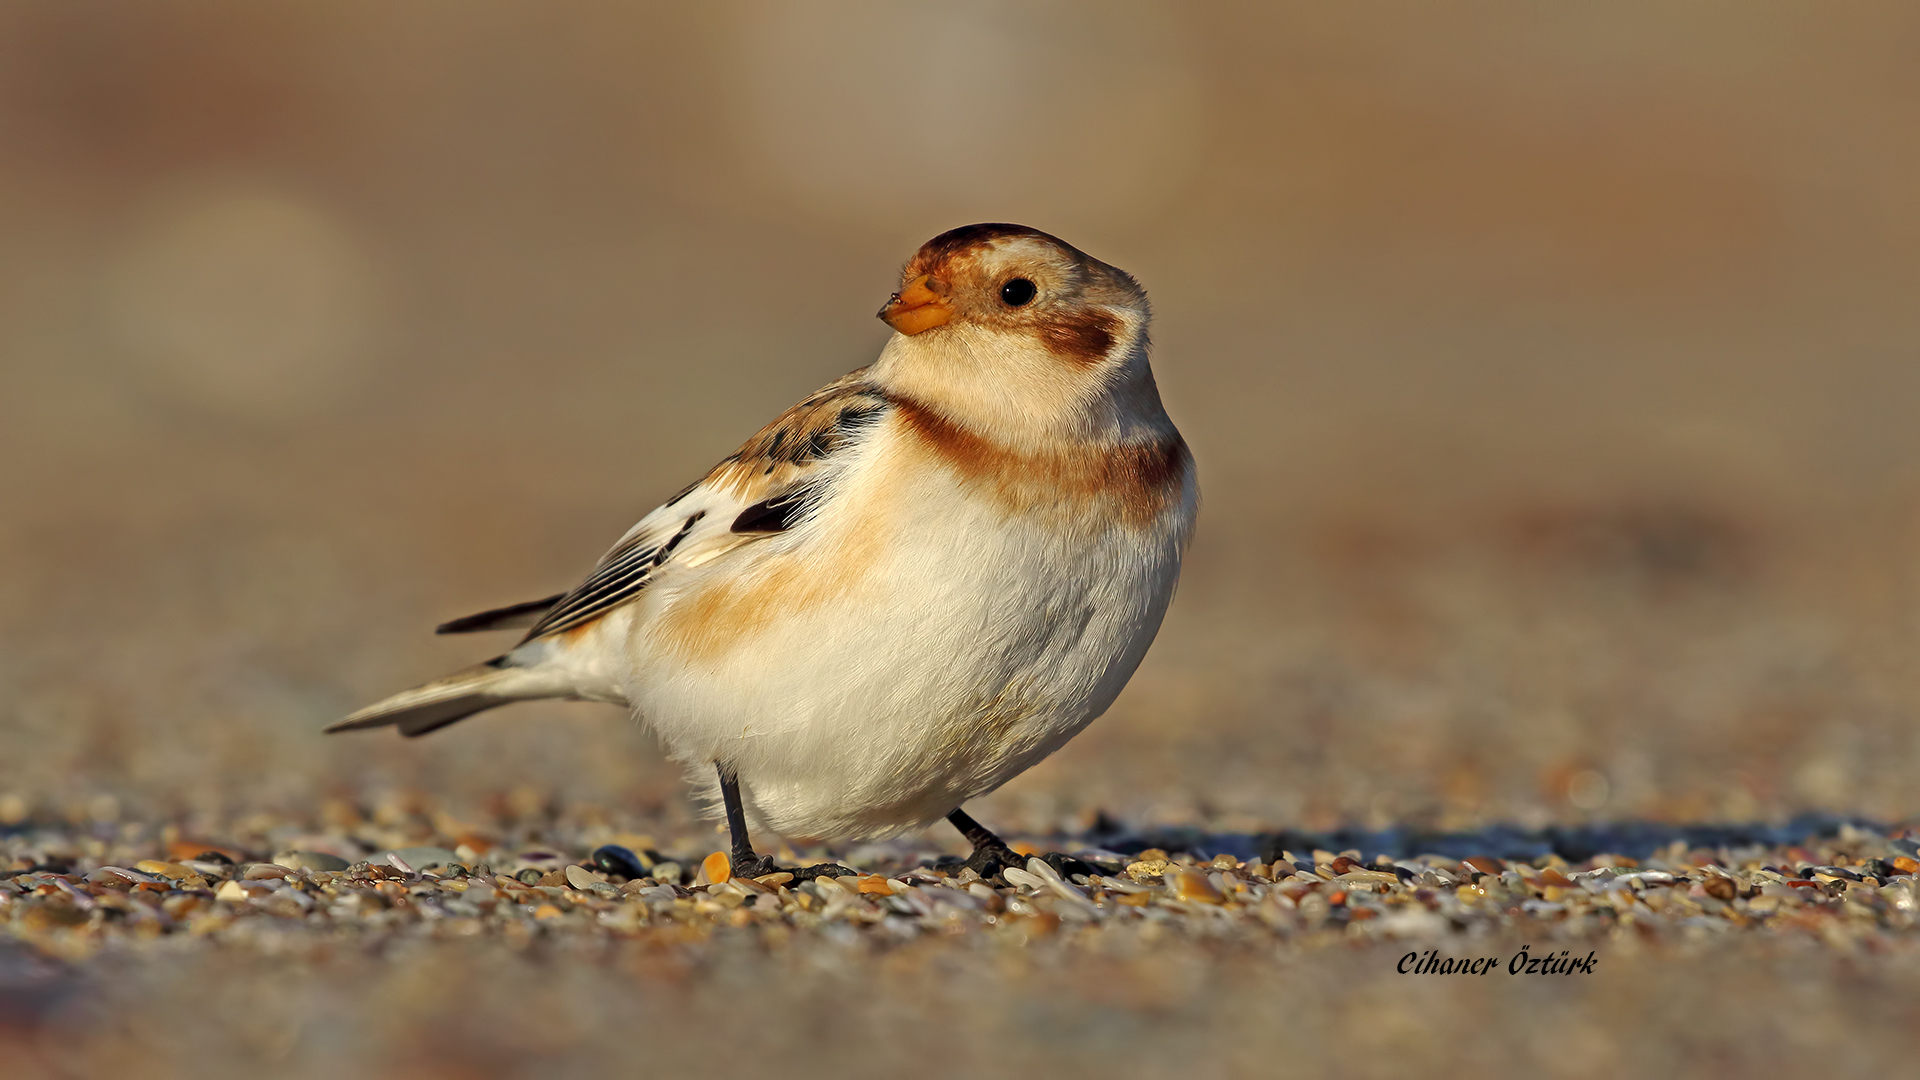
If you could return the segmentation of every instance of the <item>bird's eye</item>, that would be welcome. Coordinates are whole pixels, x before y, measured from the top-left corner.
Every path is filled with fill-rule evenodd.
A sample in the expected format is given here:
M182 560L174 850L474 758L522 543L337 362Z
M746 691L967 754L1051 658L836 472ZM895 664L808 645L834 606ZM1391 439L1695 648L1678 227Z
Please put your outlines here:
M1020 307L1030 302L1037 293L1037 287L1032 281L1022 278L1014 278L1003 284L1000 290L1001 300L1011 307Z

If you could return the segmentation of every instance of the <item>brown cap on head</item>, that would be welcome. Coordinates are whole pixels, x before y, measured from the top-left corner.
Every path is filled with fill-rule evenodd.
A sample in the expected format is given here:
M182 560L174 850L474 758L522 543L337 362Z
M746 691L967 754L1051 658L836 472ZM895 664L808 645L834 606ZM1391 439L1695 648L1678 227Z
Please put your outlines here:
M1023 225L1004 223L980 223L951 229L926 242L908 263L903 276L907 280L926 274L935 274L949 261L1002 239L1031 238L1049 242L1077 255L1081 254L1069 244L1047 233Z

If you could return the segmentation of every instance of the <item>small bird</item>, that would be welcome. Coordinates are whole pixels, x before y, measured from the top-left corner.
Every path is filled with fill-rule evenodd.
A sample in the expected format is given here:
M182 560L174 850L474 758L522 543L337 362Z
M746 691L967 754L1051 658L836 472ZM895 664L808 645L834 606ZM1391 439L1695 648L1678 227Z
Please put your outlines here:
M974 224L942 233L917 250L879 316L895 330L876 360L809 395L628 531L572 592L452 620L439 634L529 628L518 646L491 660L378 702L327 728L328 732L390 726L417 737L503 703L550 698L610 702L634 710L730 826L732 873L755 877L777 869L751 846L750 825L801 842L890 837L947 818L974 847L967 864L986 877L1026 862L961 809L1041 761L1108 709L1144 657L1171 599L1199 505L1194 459L1163 407L1148 361L1148 300L1131 276L1042 231L1011 224Z

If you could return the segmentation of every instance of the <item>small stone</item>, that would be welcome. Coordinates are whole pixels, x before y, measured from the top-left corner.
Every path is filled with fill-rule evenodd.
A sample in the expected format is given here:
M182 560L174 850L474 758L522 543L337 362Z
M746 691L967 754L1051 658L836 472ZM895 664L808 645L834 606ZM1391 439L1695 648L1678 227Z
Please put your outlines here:
M192 876L196 873L192 868L176 862L153 860L141 860L135 864L135 868L145 873L176 880Z
M586 891L591 891L591 887L596 884L604 884L596 879L591 872L578 865L569 865L563 870L564 877L567 884L577 890Z
M1906 856L1899 856L1889 861L1890 865L1895 869L1910 875L1920 872L1920 860Z
M1163 857L1152 859L1141 859L1126 866L1126 873L1136 881L1164 875L1171 864L1168 860Z
M622 904L617 907L600 912L598 918L601 925L615 931L631 932L637 930L645 924L647 908L641 904Z
M555 905L548 903L538 905L533 913L533 917L537 920L544 920L561 917L564 913Z
M416 873L437 867L450 867L459 863L459 856L454 852L442 847L420 846L395 849L378 853L371 858L376 863L388 861L388 856L396 856Z
M894 892L891 882L883 876L873 875L858 878L857 891L862 894L885 896L892 896Z
M759 884L772 888L792 882L795 876L790 872L782 871L760 876L754 880Z
M702 872L709 883L725 883L732 878L732 870L730 858L726 852L716 851L705 858L702 863Z
M323 852L292 850L277 854L272 861L279 865L291 868L319 872L337 872L347 870L351 864L345 859Z
M216 899L223 901L242 902L248 900L248 894L238 881L228 880L221 885L215 893Z
M1221 904L1224 898L1203 873L1197 871L1185 870L1171 875L1171 882L1179 899L1187 901L1209 904Z
M207 903L204 897L190 894L175 894L162 901L162 909L171 917L177 920L185 918Z
M17 925L30 932L41 932L83 925L89 920L88 913L74 906L48 904L40 904L29 908L17 917Z
M1001 873L1002 878L1010 885L1037 891L1046 887L1045 879L1039 877L1026 870L1007 866Z
M594 868L610 876L617 876L632 880L648 876L646 864L630 849L619 845L607 844L595 849L591 856L591 863Z
M1353 885L1363 884L1393 886L1398 884L1400 880L1397 875L1383 871L1356 869L1338 876L1336 880L1344 884Z
M244 861L245 856L236 849L230 849L194 840L177 840L168 844L169 859L176 861L216 862L231 865Z
M537 879L537 884L542 887L565 887L568 883L567 875L564 869L550 872Z

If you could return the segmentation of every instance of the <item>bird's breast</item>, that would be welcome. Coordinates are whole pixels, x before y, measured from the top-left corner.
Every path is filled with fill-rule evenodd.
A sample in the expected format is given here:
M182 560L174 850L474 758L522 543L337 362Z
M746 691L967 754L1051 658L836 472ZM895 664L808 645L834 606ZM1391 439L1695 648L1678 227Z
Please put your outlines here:
M1192 458L1178 431L1169 427L1155 438L1114 444L1066 444L1047 450L1024 450L1001 445L918 404L904 401L897 406L895 452L927 469L945 472L972 495L996 501L1007 515L1030 518L1090 511L1108 514L1116 523L1137 527L1151 525L1183 502L1191 481Z
M648 634L655 644L689 660L711 663L771 630L804 626L806 635L852 633L852 623L885 619L890 612L919 611L937 621L983 605L1001 613L1070 580L1097 594L1139 587L1131 579L1177 573L1178 550L1191 517L1191 460L1180 436L1096 453L1020 454L1001 449L933 416L908 407L866 445L802 521L787 533L757 541L694 571L657 594ZM1128 580L1100 581L1126 565Z

